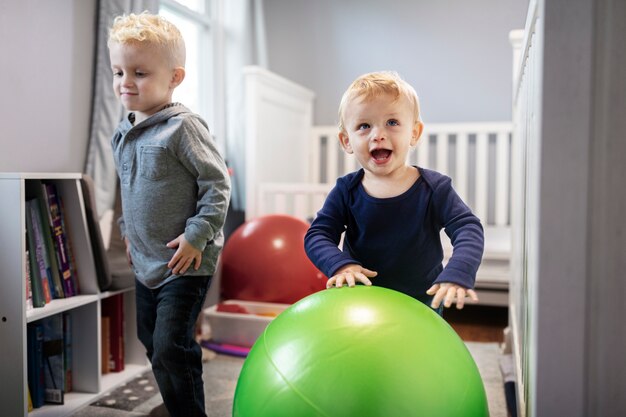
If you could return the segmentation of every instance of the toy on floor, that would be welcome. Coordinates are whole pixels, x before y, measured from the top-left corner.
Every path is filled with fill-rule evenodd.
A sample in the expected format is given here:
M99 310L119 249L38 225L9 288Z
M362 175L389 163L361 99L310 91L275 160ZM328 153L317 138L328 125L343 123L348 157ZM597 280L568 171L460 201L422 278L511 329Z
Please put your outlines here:
M240 357L245 357L249 354L250 348L229 344L225 344L215 343L208 341L202 341L201 346L205 348L213 351L216 353L226 354L228 355Z
M333 288L313 294L296 303L273 320L251 349L241 371L235 393L233 408L233 417L310 417L317 416L340 417L346 416L375 417L401 416L406 417L428 416L445 417L487 417L488 411L485 390L477 367L465 344L445 321L425 305L402 293L379 287L358 286L353 288Z
M291 304L310 294L325 288L326 278L310 261L304 251L303 240L308 227L307 223L295 217L284 215L267 215L248 221L235 230L226 243L221 258L221 298Z

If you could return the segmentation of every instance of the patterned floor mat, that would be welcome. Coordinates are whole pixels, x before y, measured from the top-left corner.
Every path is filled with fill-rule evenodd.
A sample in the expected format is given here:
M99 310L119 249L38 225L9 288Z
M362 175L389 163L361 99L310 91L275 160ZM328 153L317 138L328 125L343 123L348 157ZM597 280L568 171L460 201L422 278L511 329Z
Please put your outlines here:
M91 406L105 407L128 411L132 411L139 405L144 403L159 393L158 387L152 371L148 371L125 384L117 388L104 396Z

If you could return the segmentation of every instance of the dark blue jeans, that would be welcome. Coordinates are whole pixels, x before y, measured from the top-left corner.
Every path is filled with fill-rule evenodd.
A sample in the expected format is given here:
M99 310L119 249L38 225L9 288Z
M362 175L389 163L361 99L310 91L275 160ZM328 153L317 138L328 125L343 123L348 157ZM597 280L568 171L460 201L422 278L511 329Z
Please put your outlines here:
M136 280L137 331L139 338L147 350L147 356L151 362L153 371L166 407L172 417L181 416L187 417L206 416L202 372L201 349L195 340L195 324L203 304L211 280L210 276L180 277L156 289L149 289Z

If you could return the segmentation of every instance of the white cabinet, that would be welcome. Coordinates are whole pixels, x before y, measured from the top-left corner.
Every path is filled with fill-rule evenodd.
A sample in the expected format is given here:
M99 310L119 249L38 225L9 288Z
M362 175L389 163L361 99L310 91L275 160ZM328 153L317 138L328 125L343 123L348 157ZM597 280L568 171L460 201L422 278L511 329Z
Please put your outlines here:
M96 272L80 181L81 175L76 173L0 173L0 278L0 370L1 380L0 401L3 416L68 416L81 407L93 401L110 389L130 379L148 367L145 351L136 336L134 287L112 292L100 292ZM80 290L77 296L53 300L42 308L26 309L26 272L25 203L29 189L42 180L54 182L63 200L76 267ZM69 312L72 320L72 348L73 352L72 371L73 391L65 394L65 405L45 405L28 413L27 350L27 324L62 312ZM125 369L121 372L101 374L101 300L119 293L123 294L125 311L124 350Z

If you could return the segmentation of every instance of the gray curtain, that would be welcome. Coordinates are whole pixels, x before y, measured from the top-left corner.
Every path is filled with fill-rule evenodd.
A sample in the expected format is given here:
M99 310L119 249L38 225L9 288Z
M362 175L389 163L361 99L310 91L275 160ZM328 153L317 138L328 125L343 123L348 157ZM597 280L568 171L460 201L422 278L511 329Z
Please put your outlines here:
M225 34L224 39L225 109L226 158L233 171L232 181L231 208L235 210L243 210L245 206L245 127L244 123L245 97L243 73L243 67L250 65L256 65L267 68L268 64L263 9L263 0L225 0L223 22Z
M112 88L112 76L107 45L108 31L115 17L122 14L133 13L140 13L146 10L154 13L158 12L158 0L100 0L98 4L98 23L96 41L96 60L94 68L93 98L89 145L86 161L85 172L93 178L95 185L95 197L97 211L101 217L106 211L114 209L117 183L117 179L110 144L110 139L117 125L123 116L124 110L115 95Z

